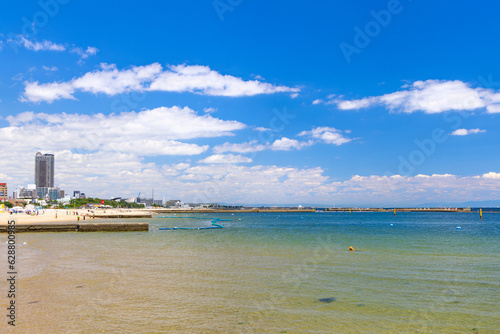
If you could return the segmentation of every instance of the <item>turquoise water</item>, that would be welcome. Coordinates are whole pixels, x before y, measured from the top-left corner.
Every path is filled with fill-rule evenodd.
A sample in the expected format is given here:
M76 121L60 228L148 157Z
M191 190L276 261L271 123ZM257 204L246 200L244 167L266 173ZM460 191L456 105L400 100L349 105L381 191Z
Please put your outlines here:
M21 283L19 327L27 333L63 332L78 333L116 332L153 333L169 332L192 333L498 333L500 320L498 306L500 299L500 214L486 214L481 222L477 214L455 213L397 213L351 213L277 213L194 215L205 219L150 219L150 233L46 233L17 235L26 245L20 248ZM210 226L212 216L231 220L222 222L224 229L163 231L159 227L193 227ZM358 251L348 252L349 245ZM318 301L330 297L329 303Z

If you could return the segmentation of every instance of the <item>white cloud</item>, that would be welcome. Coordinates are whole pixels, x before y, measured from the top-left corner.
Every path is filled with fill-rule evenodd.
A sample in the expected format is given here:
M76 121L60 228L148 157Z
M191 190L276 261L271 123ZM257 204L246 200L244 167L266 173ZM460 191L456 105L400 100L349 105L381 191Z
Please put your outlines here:
M46 84L39 85L37 80L33 82L25 82L25 90L24 95L19 99L22 101L38 102L45 101L51 104L54 100L65 99L75 99L73 96L74 89L71 84L67 83L59 83L55 82Z
M453 81L439 80L427 80L425 81L417 81L412 84L403 86L404 90L380 96L368 97L356 100L344 100L341 98L335 98L327 102L329 104L336 104L339 109L346 110L361 109L379 105L386 107L391 111L399 111L409 113L417 111L422 111L430 114L453 110L473 110L485 107L488 113L500 112L500 92L491 89L479 88L473 88L467 83L457 80Z
M199 115L187 107L183 108L175 107L167 108L163 107L139 112L126 112L108 115L99 114L89 115L59 113L61 114L50 114L27 112L14 116L6 117L10 127L0 128L0 134L4 139L4 143L9 143L13 150L20 151L31 151L37 148L54 151L67 150L100 151L129 153L139 156L180 155L192 155L199 154L207 150L208 146L179 142L179 140L186 140L199 138L216 137L233 135L233 131L243 129L245 125L236 121L227 121L215 118L208 115Z
M143 91L145 83L151 80L162 71L161 65L157 63L154 63L150 65L133 67L127 70L118 70L114 64L111 65L103 63L100 70L86 73L85 75L79 78L75 79L69 83L75 90L79 90L96 94L101 93L109 95L114 95L126 92L135 91Z
M182 159L173 164L161 164L148 162L133 149L126 148L122 151L107 149L102 142L110 141L114 144L122 143L121 138L115 140L114 136L127 129L127 124L136 122L140 115L125 119L127 115L110 119L103 115L85 119L78 115L44 115L28 113L20 117L10 118L16 124L0 130L4 145L0 145L0 162L1 178L8 181L10 189L33 182L34 155L38 151L55 154L56 184L68 192L78 189L92 196L135 196L154 187L158 198L164 195L170 198L179 198L186 202L266 203L294 203L299 204L316 203L370 206L414 205L431 202L462 202L470 200L487 200L500 198L500 172L490 172L473 176L458 176L450 174L439 174L408 176L395 175L387 176L372 175L366 176L354 176L346 180L331 180L320 167L301 168L266 165L248 166L231 163L220 164L212 163L191 164ZM162 140L144 136L143 122L139 121L139 135L132 138L142 144L141 140ZM99 126L99 119L102 123L102 137L90 131L91 127ZM107 134L108 124L115 122L117 130L111 134ZM74 144L78 135L81 145Z
M18 35L16 39L10 39L8 42L17 44L29 50L36 51L65 51L66 47L64 45L55 43L50 41L44 40L41 42L33 41L26 38L22 35Z
M482 175L483 178L488 179L500 179L500 173L490 172L488 173L486 173Z
M276 151L281 151L279 150L288 151L294 149L300 150L301 149L308 146L310 146L314 143L311 141L305 142L301 142L297 140L284 137L280 139L276 140L270 145L270 149Z
M354 176L349 180L335 183L339 193L349 197L353 203L370 199L370 203L378 203L387 205L394 203L412 206L425 203L434 202L462 202L474 200L488 200L500 198L500 174L491 172L480 176L464 176L462 177L450 174L442 174L407 176L396 175L388 176Z
M491 104L493 105L488 105L487 108L487 112L490 113L500 113L500 104Z
M255 127L254 130L257 131L262 132L271 131L273 130L268 128L262 127Z
M32 51L57 51L59 52L68 51L68 47L64 44L60 44L46 40L40 42L30 39L29 39L22 35L18 35L13 38L7 40L8 43L15 44L16 46L20 46ZM80 56L80 62L88 57L96 54L99 50L95 47L88 46L86 49L74 46L69 49L69 53L74 53ZM43 68L49 71L53 71L56 67L48 68Z
M313 141L303 142L294 139L290 139L286 137L281 138L276 140L272 143L262 143L256 140L248 142L242 143L229 143L227 142L221 145L216 146L212 149L216 153L224 153L228 152L239 153L247 153L258 152L266 150L281 151L289 151L293 149L299 150L313 144Z
M320 104L324 102L322 99L317 99L313 101L312 104L315 105Z
M257 140L241 143L231 143L227 142L223 144L214 147L213 150L217 154L230 152L237 153L247 153L258 152L266 150L281 151L289 151L293 149L299 150L313 145L318 142L329 144L333 144L339 146L353 140L345 136L344 134L350 133L350 130L341 131L332 127L317 127L309 131L303 131L297 135L312 138L307 141L301 141L284 137L278 139L271 143L267 142L264 143ZM270 130L265 128L259 129L255 128L259 131Z
M152 139L142 139L134 141L115 142L104 144L102 148L103 150L107 150L119 152L125 152L132 153L138 156L147 156L170 155L196 155L204 152L210 147L207 145L199 146L199 145L180 142L172 140Z
M42 66L42 67L45 71L54 72L52 71L56 71L59 69L55 66Z
M204 112L209 114L213 113L217 111L217 108L213 108L209 107L211 108L204 108L203 112L204 110Z
M252 159L239 155L228 154L226 155L220 154L216 154L208 157L199 161L199 163L212 164L231 164L244 163L248 163L252 162Z
M296 92L301 91L297 88L293 88L282 86L277 86L255 80L245 81L239 78L228 75L224 75L212 70L207 66L194 65L190 66L183 64L181 65L169 66L169 70L163 71L150 85L149 90L155 91L184 92L189 92L215 96L251 96L261 94L270 94L286 92Z
M89 56L96 55L99 50L98 48L94 47L88 46L87 49L84 49L80 47L75 47L71 48L70 52L73 53L74 53L80 56L80 61L89 57Z
M339 130L332 127L317 127L309 131L304 131L298 134L301 136L307 136L321 141L328 144L333 144L338 146L347 143L353 140L342 135L343 131ZM350 131L344 131L346 133L350 133Z
M264 144L260 143L256 140L251 141L243 143L235 143L237 144L227 142L221 145L215 146L212 150L216 153L224 153L228 152L239 153L246 153L257 152L262 151L268 149L268 144Z
M28 82L23 96L27 101L36 102L44 101L51 102L57 99L68 98L74 98L72 94L77 91L91 92L95 94L100 93L112 95L133 91L153 91L186 92L215 96L251 96L261 94L271 94L287 92L299 92L301 89L283 86L279 86L254 80L245 81L239 78L228 75L223 75L205 66L194 66L183 65L171 66L164 70L160 64L155 63L145 66L133 66L129 69L118 70L115 64L101 64L101 68L95 71L86 73L82 76L63 83L48 83ZM65 94L55 93L51 91L62 86L66 87ZM30 91L36 90L41 93L33 96Z
M454 131L453 131L451 135L459 136L463 136L473 134L483 133L487 131L486 130L482 130L477 128L475 129L458 129Z

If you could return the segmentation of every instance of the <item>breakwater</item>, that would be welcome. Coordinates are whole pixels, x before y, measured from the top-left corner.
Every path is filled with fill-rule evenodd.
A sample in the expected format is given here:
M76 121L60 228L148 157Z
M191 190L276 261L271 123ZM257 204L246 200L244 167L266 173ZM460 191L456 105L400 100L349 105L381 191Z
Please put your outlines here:
M149 231L149 223L108 223L104 222L102 223L43 223L33 224L19 223L15 225L15 233L30 232L120 232L143 231ZM8 225L0 225L0 233L6 233Z

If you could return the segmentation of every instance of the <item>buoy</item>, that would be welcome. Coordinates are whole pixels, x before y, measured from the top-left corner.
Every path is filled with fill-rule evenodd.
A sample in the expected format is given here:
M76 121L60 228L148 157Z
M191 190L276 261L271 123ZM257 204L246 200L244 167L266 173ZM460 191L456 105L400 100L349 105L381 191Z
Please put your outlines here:
M351 214L351 209L349 209L349 213Z
M461 227L459 226L455 228L458 230L461 230Z
M480 218L482 221L482 209L480 209Z
M351 252L355 251L355 250L351 245L349 248L350 253Z
M394 216L396 216L396 209L394 209Z

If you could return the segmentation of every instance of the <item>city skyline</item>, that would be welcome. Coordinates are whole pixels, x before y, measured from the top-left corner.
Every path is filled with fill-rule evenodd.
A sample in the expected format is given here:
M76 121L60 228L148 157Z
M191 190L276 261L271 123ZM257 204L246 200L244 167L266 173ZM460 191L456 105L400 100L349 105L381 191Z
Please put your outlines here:
M498 151L500 116L500 70L497 59L495 4L463 4L458 9L454 2L396 1L341 3L320 2L314 6L302 2L249 3L216 7L211 1L194 6L184 3L147 5L124 1L125 10L117 12L112 4L93 1L61 3L54 0L53 5L7 3L0 25L0 63L4 66L0 78L0 134L5 144L1 149L0 182L8 182L11 188L31 183L33 153L54 153L58 187L78 190L97 197L130 196L155 188L158 198L180 198L187 202L213 202L233 204L316 204L368 206L410 206L425 203L455 203L500 200L500 176ZM463 13L484 19L467 21Z

